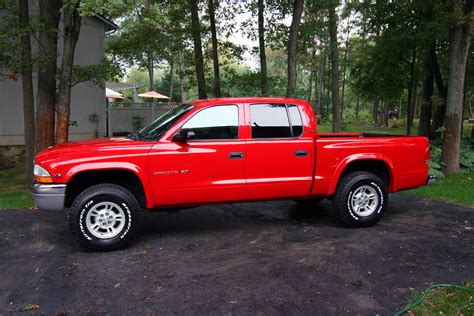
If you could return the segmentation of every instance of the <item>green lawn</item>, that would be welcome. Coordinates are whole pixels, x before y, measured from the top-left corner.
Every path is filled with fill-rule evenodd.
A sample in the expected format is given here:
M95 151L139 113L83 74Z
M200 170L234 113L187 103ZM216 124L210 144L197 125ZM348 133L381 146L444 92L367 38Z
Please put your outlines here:
M409 313L404 315L474 315L474 282L466 285L461 285L462 287L466 287L469 289L463 289L451 287L436 288L431 290L423 301L415 307L411 308ZM409 301L408 305L411 305L420 300L423 293L416 292Z
M0 170L0 209L21 208L29 208L33 206L33 203L27 186L24 179L24 168L23 164L18 166L10 169Z
M405 191L404 193L421 197L432 199L458 203L474 207L474 196L473 192L474 188L474 172L467 173L464 173L453 175L443 178L438 179L433 185L418 188L413 190Z

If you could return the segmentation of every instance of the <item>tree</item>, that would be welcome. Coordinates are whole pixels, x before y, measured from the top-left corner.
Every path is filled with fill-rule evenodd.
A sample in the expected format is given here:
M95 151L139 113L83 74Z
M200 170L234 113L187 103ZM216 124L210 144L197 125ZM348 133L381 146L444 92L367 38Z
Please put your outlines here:
M57 109L56 138L56 143L60 144L68 141L69 130L70 106L72 79L72 72L74 61L74 54L81 27L81 16L79 11L80 1L78 0L73 0L66 2L63 8L64 19L63 40L63 50L61 67L59 79L59 84L56 111Z
M25 153L25 177L28 184L33 183L33 163L35 151L35 131L34 127L35 123L34 108L33 83L32 76L32 55L31 50L29 16L28 0L19 0L20 22L20 27L22 31L20 32L21 58L23 60L24 64L22 71L22 87L23 101L24 123Z
M294 98L296 94L296 57L297 59L296 47L298 40L298 29L300 25L301 21L301 16L303 12L303 8L304 0L293 0L293 17L291 21L290 34L288 40L288 85L286 91L286 96L289 98Z
M61 1L57 0L40 0L40 19L44 28L39 32L38 49L39 53L44 59L38 70L38 84L36 102L36 152L40 152L47 147L54 144L54 131L56 95L57 54L58 25L60 16Z
M131 67L136 65L143 69L147 69L149 81L149 90L156 91L155 74L155 68L164 60L169 60L170 56L170 46L174 45L171 34L170 20L168 16L169 7L161 2L151 1L145 1L145 3L136 3L124 6L124 18L118 31L113 35L107 38L106 47L107 51L117 58L121 62ZM182 21L183 19L176 18L177 21Z
M266 60L265 33L264 11L265 9L264 4L264 0L258 0L258 30L259 46L260 68L260 77L261 95L266 96L268 92L267 64Z
M214 97L221 97L221 89L219 69L218 43L217 39L216 28L215 15L214 0L208 0L208 5L210 25L212 42L212 54L214 73Z
M339 52L337 36L337 23L336 8L338 4L336 0L332 0L329 9L329 26L331 59L332 75L332 132L341 132L341 120L340 114L339 93Z
M195 67L197 80L198 90L199 99L207 99L206 85L204 71L204 66L202 49L201 36L201 26L199 20L198 9L198 5L197 0L189 0L189 3L191 11L191 31L194 44Z
M452 6L453 14L456 18L456 22L451 27L449 31L449 70L447 94L446 115L444 125L445 129L443 137L442 154L442 161L445 165L444 172L446 174L454 173L460 171L460 148L464 95L465 77L467 62L467 58L471 41L472 15L474 0L452 0Z
M420 110L420 118L419 122L418 135L429 137L431 125L432 107L433 87L434 79L432 69L432 54L431 50L435 48L430 48L425 50L424 56L423 67L423 75L422 98Z
M185 103L187 99L186 90L186 86L185 69L185 65L184 50L180 49L178 53L179 69L180 87L181 103Z

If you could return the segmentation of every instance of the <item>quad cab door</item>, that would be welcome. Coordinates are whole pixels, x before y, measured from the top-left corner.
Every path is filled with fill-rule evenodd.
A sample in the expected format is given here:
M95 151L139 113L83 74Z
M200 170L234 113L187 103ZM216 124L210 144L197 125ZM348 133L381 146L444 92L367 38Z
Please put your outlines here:
M247 146L247 200L271 199L308 196L313 182L313 173L315 158L315 150L314 139L311 131L304 127L309 125L303 123L303 119L308 122L307 113L302 112L303 107L291 104L279 104L260 103L246 105L247 117L247 131L248 135Z
M155 201L158 206L189 205L204 203L238 201L245 200L245 169L246 145L239 127L243 125L244 119L244 111L242 105L218 105L199 109L184 122L177 131L176 135L183 135L189 139L183 140L161 140L154 145L149 154L149 168Z

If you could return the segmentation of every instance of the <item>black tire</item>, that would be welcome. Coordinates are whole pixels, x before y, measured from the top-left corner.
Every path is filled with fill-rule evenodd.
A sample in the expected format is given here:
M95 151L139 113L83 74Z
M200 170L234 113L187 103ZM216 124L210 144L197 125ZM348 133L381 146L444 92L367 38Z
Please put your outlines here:
M362 227L369 227L375 225L383 216L388 204L388 196L387 189L383 181L377 176L369 172L360 171L351 173L344 176L339 182L336 193L333 200L333 208L338 219L348 226L357 228ZM362 209L369 213L364 216L353 203L357 203L358 197L354 196L354 193L360 196L357 192L358 189L367 191L376 195L377 200L373 199L365 199L374 203L366 209Z
M306 199L294 200L293 201L298 204L298 206L305 207L317 206L324 198L310 198Z
M89 187L76 197L69 212L68 221L73 236L81 248L88 251L110 251L124 248L139 232L141 225L142 217L140 205L130 191L118 185L112 184L100 184ZM110 219L116 227L111 227L118 233L109 237L101 237L95 235L105 234L109 234L108 228L98 227L98 230L89 229L86 222L90 218L96 214L94 218L99 218L98 212L105 212L108 206L116 204L116 207L111 209L110 215L116 215L118 219ZM93 225L100 225L97 220ZM123 224L121 218L121 214L123 214ZM100 210L101 205L106 205ZM105 215L101 213L100 216ZM102 221L102 218L98 220Z

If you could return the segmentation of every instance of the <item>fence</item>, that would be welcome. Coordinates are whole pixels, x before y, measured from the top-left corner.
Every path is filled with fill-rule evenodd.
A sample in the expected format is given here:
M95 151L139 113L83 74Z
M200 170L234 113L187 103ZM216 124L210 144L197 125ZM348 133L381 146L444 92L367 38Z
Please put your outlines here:
M180 103L132 103L112 102L108 104L107 125L108 136L123 136L133 132L147 125L168 111L178 106Z

